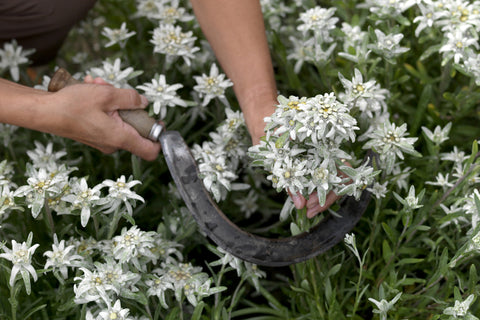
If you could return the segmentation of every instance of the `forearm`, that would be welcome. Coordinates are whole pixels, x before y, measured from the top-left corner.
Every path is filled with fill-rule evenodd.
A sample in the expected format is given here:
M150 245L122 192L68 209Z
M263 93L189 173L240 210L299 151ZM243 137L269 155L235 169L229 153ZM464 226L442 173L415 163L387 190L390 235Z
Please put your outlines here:
M2 79L0 79L0 122L28 128L42 131L42 125L41 120L37 115L41 108L46 97L49 93L42 90L35 89Z
M263 118L273 113L277 94L273 70L260 4L258 0L191 0L197 19L207 39L211 45L222 68L234 84L234 90L241 107L254 142L263 134Z

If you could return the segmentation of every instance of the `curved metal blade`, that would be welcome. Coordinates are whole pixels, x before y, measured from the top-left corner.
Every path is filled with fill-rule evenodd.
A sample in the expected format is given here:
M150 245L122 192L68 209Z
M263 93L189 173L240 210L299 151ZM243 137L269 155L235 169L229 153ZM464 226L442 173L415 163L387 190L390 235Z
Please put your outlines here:
M287 238L271 239L251 234L241 229L230 221L215 203L199 178L197 165L188 147L178 132L174 131L167 131L161 135L160 140L165 158L171 174L182 197L199 226L201 230L219 246L234 256L258 265L277 267L284 266L304 261L326 251L339 242L343 240L345 234L351 230L357 223L366 209L370 200L370 193L365 190L358 202L352 197L347 197L342 201L340 210L336 213L341 217L329 215L307 232Z

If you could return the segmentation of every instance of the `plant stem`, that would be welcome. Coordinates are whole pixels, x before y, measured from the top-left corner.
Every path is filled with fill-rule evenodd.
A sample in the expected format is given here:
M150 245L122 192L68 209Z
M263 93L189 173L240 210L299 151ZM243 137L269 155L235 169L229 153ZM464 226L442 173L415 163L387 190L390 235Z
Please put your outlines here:
M109 226L109 230L108 232L107 239L111 239L116 230L119 221L121 217L121 214L118 206L116 210L115 210L113 218Z
M16 293L15 286L16 288L16 283L14 283L14 284L10 289L10 296L9 300L11 307L12 320L16 320L16 312L18 304L18 302L16 298Z

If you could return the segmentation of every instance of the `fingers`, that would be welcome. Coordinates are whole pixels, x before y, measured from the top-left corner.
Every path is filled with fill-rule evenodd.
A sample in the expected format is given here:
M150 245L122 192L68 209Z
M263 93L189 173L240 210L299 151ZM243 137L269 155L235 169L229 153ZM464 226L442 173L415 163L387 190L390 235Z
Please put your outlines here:
M288 193L292 200L294 204L297 209L301 209L304 208L307 201L306 201L305 197L304 197L298 192L294 194L287 190Z
M338 196L332 191L328 193L326 197L325 203L322 207L319 203L317 193L313 193L309 198L306 205L307 209L307 216L308 218L312 218L317 215L317 214L326 210L337 200L341 197L339 196Z
M154 142L143 137L133 127L122 120L119 115L117 111L113 113L108 116L116 123L118 127L114 131L116 132L117 138L112 142L118 149L122 149L130 152L138 156L147 161L152 161L156 159L161 149L159 142Z

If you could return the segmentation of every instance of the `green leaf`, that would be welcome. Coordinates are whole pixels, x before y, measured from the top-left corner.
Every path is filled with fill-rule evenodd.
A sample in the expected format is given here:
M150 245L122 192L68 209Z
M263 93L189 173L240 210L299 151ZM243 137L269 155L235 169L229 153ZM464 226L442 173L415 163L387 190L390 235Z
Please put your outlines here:
M275 147L279 149L283 147L286 143L290 135L290 132L288 131L284 133L276 140L275 145Z
M405 258L398 261L397 265L415 264L424 261L424 259L418 258Z
M387 262L389 261L393 254L391 249L387 241L388 240L384 240L382 244L382 252L384 261Z
M423 89L419 99L418 102L414 117L413 116L413 121L410 127L410 134L415 136L420 126L420 124L424 122L423 120L426 113L428 104L432 101L433 94L433 90L431 85L426 85Z
M195 308L191 318L193 320L200 320L200 318L202 314L205 304L203 301L200 301Z

